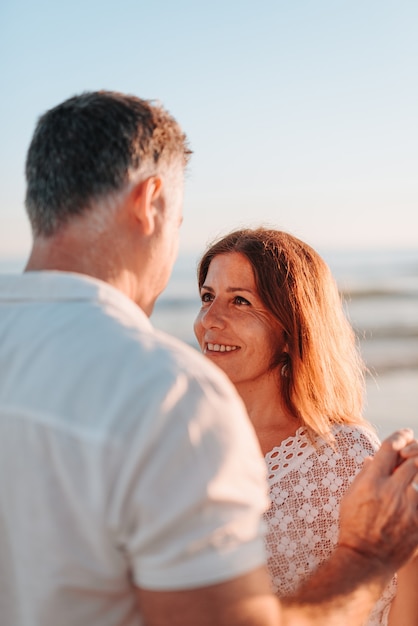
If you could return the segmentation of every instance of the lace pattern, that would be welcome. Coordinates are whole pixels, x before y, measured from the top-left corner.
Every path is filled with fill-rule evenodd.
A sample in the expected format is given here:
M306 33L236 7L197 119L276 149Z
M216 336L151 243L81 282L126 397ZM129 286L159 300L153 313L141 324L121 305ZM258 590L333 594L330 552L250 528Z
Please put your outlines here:
M303 428L299 428L294 436L283 441L279 447L275 447L266 456L272 505L265 515L267 526L267 550L268 564L275 591L281 596L291 593L324 561L329 557L337 543L339 526L339 504L343 495L362 466L365 458L374 454L380 444L375 434L363 428L348 426L339 426L334 430L335 448L318 438L314 447ZM388 586L372 611L366 626L386 626L391 602L396 592L396 576Z

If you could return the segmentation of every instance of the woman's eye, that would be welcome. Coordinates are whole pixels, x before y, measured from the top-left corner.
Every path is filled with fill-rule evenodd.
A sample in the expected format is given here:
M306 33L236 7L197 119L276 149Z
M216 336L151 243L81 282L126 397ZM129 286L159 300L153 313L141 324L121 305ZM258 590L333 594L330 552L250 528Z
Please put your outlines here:
M241 296L236 296L234 300L236 304L243 305L250 305L250 302Z
M201 294L201 299L202 303L206 303L212 301L213 297L213 295L208 292Z

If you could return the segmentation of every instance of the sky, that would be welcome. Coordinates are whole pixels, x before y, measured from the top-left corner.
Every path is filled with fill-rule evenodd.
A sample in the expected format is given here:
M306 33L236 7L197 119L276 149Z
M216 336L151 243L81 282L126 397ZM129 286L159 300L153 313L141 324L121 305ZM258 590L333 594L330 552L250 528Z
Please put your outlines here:
M0 72L3 96L0 100L0 257L27 257L31 238L24 207L24 165L26 152L38 117L47 109L80 92L99 89L115 90L161 101L178 120L188 135L193 155L187 174L180 252L199 251L215 237L235 227L264 225L285 229L322 249L418 248L418 3L414 0L214 0L208 1L192 0L74 0L65 3L42 0L0 0Z

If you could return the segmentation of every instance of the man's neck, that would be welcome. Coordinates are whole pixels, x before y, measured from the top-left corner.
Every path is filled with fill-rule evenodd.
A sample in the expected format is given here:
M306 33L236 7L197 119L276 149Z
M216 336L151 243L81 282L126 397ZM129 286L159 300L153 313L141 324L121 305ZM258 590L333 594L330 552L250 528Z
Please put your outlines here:
M24 271L42 271L51 270L82 273L109 282L109 277L117 271L110 252L100 251L100 245L97 241L93 244L77 236L72 236L72 232L67 230L63 233L59 233L50 237L36 237L27 263Z
M114 242L110 245L96 237L93 243L80 235L80 230L75 236L68 230L50 237L36 237L24 271L53 271L72 272L86 275L107 282L119 290L141 307L147 315L151 315L153 303L149 303L142 297L146 290L140 287L140 275L130 267L128 255L120 253Z

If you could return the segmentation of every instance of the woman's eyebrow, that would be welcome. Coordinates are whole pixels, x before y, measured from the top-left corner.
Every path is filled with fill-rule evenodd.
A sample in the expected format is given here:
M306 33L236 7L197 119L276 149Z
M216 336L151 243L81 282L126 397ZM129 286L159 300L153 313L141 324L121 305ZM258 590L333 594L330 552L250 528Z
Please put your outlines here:
M229 287L225 290L229 293L234 293L239 291L242 292L242 291L255 295L255 293L252 289L244 287ZM214 293L214 289L211 287L205 284L203 284L201 288L206 290L212 293Z
M243 287L229 287L228 289L227 287L227 292L233 292L242 291L247 292L251 294L254 294L254 292L252 289Z

